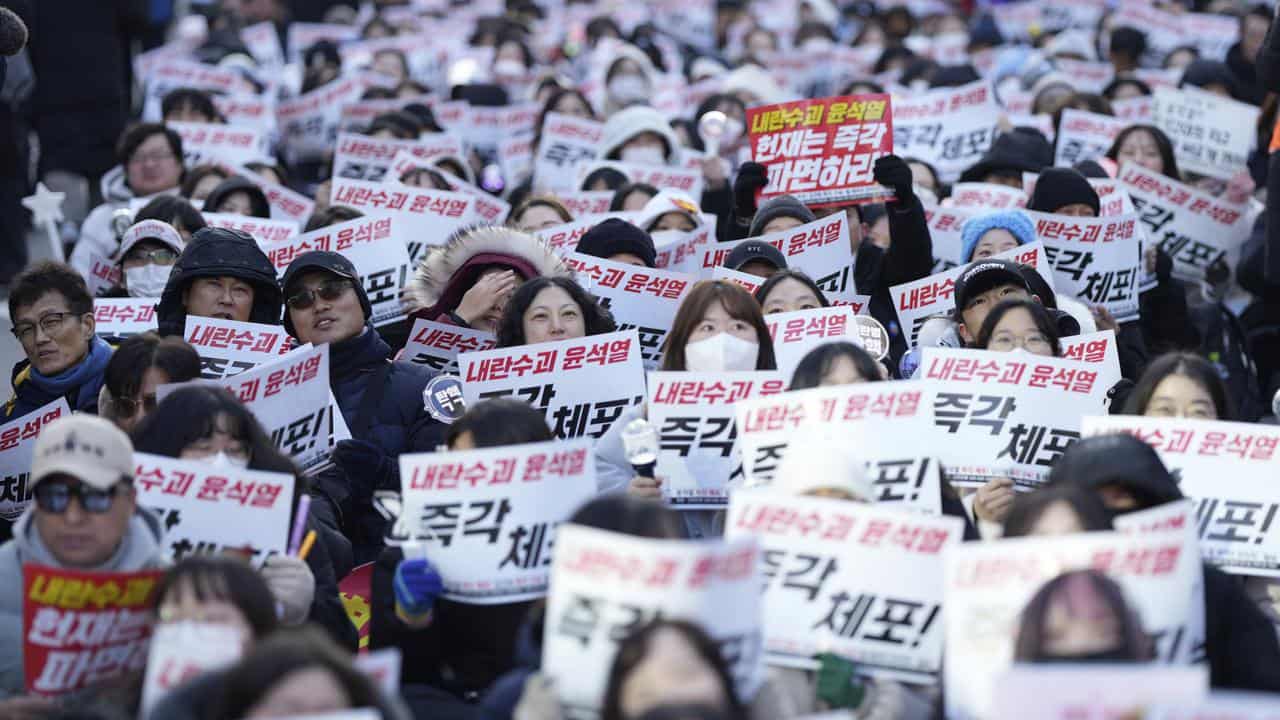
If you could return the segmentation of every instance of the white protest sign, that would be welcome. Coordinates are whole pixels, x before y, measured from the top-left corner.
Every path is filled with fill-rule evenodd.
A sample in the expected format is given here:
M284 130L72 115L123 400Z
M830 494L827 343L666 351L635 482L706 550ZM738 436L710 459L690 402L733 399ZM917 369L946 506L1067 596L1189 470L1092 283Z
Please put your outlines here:
M1010 539L981 543L964 543L946 554L944 624L946 631L943 681L949 718L969 719L990 717L998 677L1010 667L1022 610L1038 589L1061 573L1091 568L1106 573L1121 586L1129 603L1139 613L1144 628L1155 640L1157 658L1165 662L1182 656L1189 622L1195 570L1199 568L1199 558L1186 548L1182 538L1156 534L1123 535L1115 532L1094 532L1069 535Z
M861 344L853 317L857 312L846 306L832 306L768 314L763 317L772 337L777 370L785 378L791 378L797 365L805 355L818 346L834 342L849 342L857 345Z
M441 453L404 454L399 457L402 509L397 530L422 543L425 556L443 577L445 597L456 602L485 605L517 602L539 598L547 591L556 528L596 493L594 457L590 438ZM418 550L406 548L406 558Z
M920 378L937 382L933 407L935 431L931 446L956 486L978 486L992 477L1010 477L1019 489L1031 489L1042 483L1054 461L1080 436L1080 418L1105 412L1108 386L1101 381L1099 365L1021 352L1004 352L928 347L923 349Z
M505 222L513 208L509 203L446 171L443 166L433 164L416 156L405 150L399 150L392 159L390 171L383 182L396 183L400 182L396 178L402 177L404 173L415 168L423 168L432 170L440 175L448 185L447 189L471 195L475 201L474 211L477 221L484 224L499 225Z
M908 331L909 344L915 347L920 329L928 318L938 316L950 316L955 307L954 290L955 283L969 265L963 264L915 281L891 287L890 293L900 325ZM996 255L992 259L1010 260L1017 263L1033 267L1053 287L1050 269L1044 246L1038 242L1024 245Z
M539 344L463 353L458 356L463 393L467 406L492 397L512 397L526 401L543 412L556 438L601 437L627 408L640 402L645 394L644 375L638 334L632 330Z
M1028 194L1016 188L995 183L977 182L964 182L954 184L948 200L949 207L973 209L984 212L1022 208L1026 206Z
M32 499L33 486L29 482L35 442L41 428L57 419L69 416L71 411L65 398L59 397L54 401L0 426L0 501L0 519L10 522L16 521Z
M864 462L877 495L874 502L937 515L941 510L939 466L921 445L922 439L934 434L932 418L933 390L926 384L910 381L890 381L814 388L740 401L734 407L744 472L750 485L771 483L794 437L821 438Z
M1275 522L1280 506L1280 493L1274 482L1275 462L1280 441L1280 428L1270 425L1195 419L1135 416L1085 417L1082 431L1088 436L1121 432L1131 434L1152 446L1179 482L1179 489L1196 502L1194 517L1203 559L1229 572L1280 578L1280 523Z
M263 21L242 29L239 34L246 47L259 65L268 66L282 66L285 62L283 50L275 23L268 21Z
M853 257L848 238L847 214L838 212L797 227L731 243L715 243L702 250L699 272L707 274L715 267L722 266L732 251L742 243L753 241L768 243L778 249L786 259L789 268L804 271L833 303L854 301L857 294L852 271Z
M744 479L735 422L734 404L747 398L778 394L786 389L787 379L775 371L697 372L649 372L647 417L657 431L660 439L656 472L663 480L662 488L665 500L678 510L721 509L727 502L730 484L739 484Z
M331 204L351 206L366 214L394 214L401 217L406 225L410 260L416 261L425 246L442 245L457 230L475 220L475 197L465 193L384 184L377 182L334 178L331 188Z
M159 298L94 298L95 333L101 337L122 338L157 329L156 307L159 302Z
M276 101L273 97L263 96L236 95L232 96L215 95L211 98L217 111L225 118L228 125L250 128L265 134L269 140L276 134Z
M287 27L286 42L289 52L289 62L300 62L305 51L322 40L328 40L338 45L357 40L360 34L360 29L354 25L335 23L290 22Z
M336 80L297 97L279 102L276 113L280 130L283 154L291 162L321 158L327 152L331 151L337 139L342 106L346 103L357 101L368 85L363 77L353 75Z
M1193 87L1178 89L1159 88L1155 91L1152 123L1166 133L1173 143L1180 170L1228 180L1244 169L1249 154L1256 144L1256 125L1259 107L1225 98Z
M1123 322L1137 318L1139 309L1139 287L1142 265L1141 247L1142 229L1136 215L1091 218L1025 211L1036 226L1036 239L1044 244L1046 254L1052 267L1056 292L1076 299L1088 306L1104 306L1117 321Z
M1076 91L1100 94L1115 76L1115 70L1113 65L1105 60L1101 61L1081 60L1059 56L1053 58L1053 63L1059 71L1069 78L1069 82Z
M965 169L976 163L990 147L995 137L1001 110L990 82L984 80L960 87L938 89L911 96L894 96L892 100L894 151L898 156L919 158L933 165L944 182L954 182Z
M579 166L579 171L583 177L600 168L611 168L625 174L632 183L647 183L661 190L670 189L678 190L696 199L701 197L704 180L700 170L690 170L670 165L657 165L628 163L617 161L605 161L592 164Z
M461 122L455 126L446 128L459 134L468 146L483 153L495 153L503 142L521 135L531 135L538 116L542 109L540 104L528 102L501 107L469 106L465 108Z
M592 217L573 220L567 223L556 225L533 231L533 234L541 240L556 253L562 256L575 251L578 244L584 234L604 219L600 217Z
M747 539L733 542L648 539L575 525L562 525L557 534L543 640L542 669L555 680L560 701L577 712L599 712L608 676L619 640L657 618L687 620L699 625L715 640L731 671L740 698L750 699L759 683L761 671L761 579L757 569L758 552L754 541Z
M713 280L723 280L737 285L753 295L763 283L765 279L759 276L730 269L723 266L718 266L712 269L710 278Z
M333 177L380 182L391 179L399 179L399 173L389 178L387 172L393 167L393 160L398 153L404 152L424 162L440 156L461 156L463 152L462 143L454 136L447 133L432 133L419 140L406 140L374 137L351 133L339 133L334 158Z
M217 380L235 375L263 364L280 358L292 348L292 339L281 326L234 321L217 318L188 315L185 323L183 339L197 351L201 358L201 378Z
M1247 206L1238 205L1132 163L1125 163L1119 171L1118 180L1129 195L1150 241L1158 244L1174 261L1173 273L1176 278L1197 282L1203 280L1208 267L1237 249L1248 237L1252 229Z
M85 276L86 284L90 295L97 297L121 285L123 274L121 266L91 251L89 255L90 270Z
M1168 698L1168 702L1154 702L1147 706L1144 718L1148 720L1275 720L1275 695L1271 693L1234 691L1213 691L1205 698L1196 702L1181 702L1174 698Z
M655 240L655 267L696 275L702 274L697 266L705 246L709 246L715 243L715 231L713 225L704 225L688 232L673 231L662 233Z
M754 490L736 492L731 496L725 528L726 538L755 537L764 558L764 648L772 664L817 669L813 656L828 651L857 662L859 671L931 685L941 667L942 644L943 552L962 543L964 523L958 518L903 513L889 508L839 500L788 495L772 491Z
M993 696L992 720L1055 720L1061 718L1080 720L1102 720L1106 718L1143 717L1144 708L1160 702L1194 703L1206 698L1209 687L1207 667L1154 666L1138 663L1022 663L1015 665L998 678L995 685L1000 689Z
M175 90L185 88L208 91L212 94L243 94L252 93L253 87L238 71L174 57L169 57L156 62L141 80L146 89L143 110L143 120L158 122L162 121L162 102L165 96Z
M636 329L640 340L642 361L648 369L656 368L661 360L662 348L681 302L695 283L697 278L686 274L626 264L571 252L565 256L566 264L573 269L583 287L598 299L600 305L611 313L620 330Z
M549 112L545 118L533 167L535 186L542 190L557 192L567 190L576 190L578 186L579 166L591 164L597 159L603 124L592 120Z
M1152 96L1144 95L1131 98L1119 99L1111 101L1114 116L1131 124L1149 123L1152 117L1154 108L1154 100Z
M329 388L329 358L327 345L301 348L279 359L217 382L236 395L254 415L267 433L275 446L306 470L326 461L333 442L336 410L332 403Z
M202 163L220 162L237 165L268 159L266 133L253 127L218 124L183 122L167 122L166 126L176 131L181 137L187 168Z
M460 353L492 349L496 343L496 337L491 333L458 326L434 322L419 317L414 323L401 359L417 364L425 365L435 370L455 374L459 372L457 359Z
M392 646L358 654L352 657L352 665L371 680L388 696L397 696L400 692L400 685L402 662L402 653L399 647Z
M229 666L241 658L247 639L239 631L229 625L210 622L179 621L157 623L150 639L141 699L143 713L149 715L156 703L175 689L202 674Z
M1091 364L1099 365L1099 382L1108 387L1113 387L1122 378L1118 352L1118 343L1113 330L1105 330L1092 333L1060 338L1061 357Z
M203 212L202 214L208 226L237 230L248 234L260 245L281 242L297 234L300 229L299 223L291 220L267 219L243 215L225 213Z
M941 206L925 210L932 243L934 264L933 272L938 273L964 264L962 236L963 225L968 219L988 212L975 208L967 208Z
M412 270L407 248L408 235L404 215L365 215L343 223L325 227L275 243L259 243L281 275L296 256L311 250L327 250L339 253L353 264L371 305L370 322L378 328L403 320L405 312L399 300Z
M614 195L613 191L557 191L555 195L569 211L573 217L585 219L590 216L602 215L608 213Z
M233 172L252 182L262 190L266 196L271 209L271 218L275 220L285 220L292 221L300 227L304 226L314 211L316 205L312 199L285 186L270 181L261 175L243 167L234 167Z
M1095 160L1104 156L1110 148L1119 132L1132 123L1109 115L1103 115L1073 108L1063 108L1057 135L1054 165L1061 167L1071 167L1080 162L1087 160Z
M153 511L165 524L166 554L175 562L190 554L217 554L225 551L244 552L255 566L261 567L269 556L287 552L295 480L292 474L264 472L232 467L217 467L208 463L140 453L134 453L134 484L139 504Z

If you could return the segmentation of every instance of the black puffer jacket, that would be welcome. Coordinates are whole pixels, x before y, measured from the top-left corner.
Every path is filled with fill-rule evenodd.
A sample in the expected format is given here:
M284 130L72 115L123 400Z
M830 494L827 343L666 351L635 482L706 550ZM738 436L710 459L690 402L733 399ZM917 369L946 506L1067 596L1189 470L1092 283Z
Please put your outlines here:
M183 296L191 281L196 278L230 276L246 281L254 287L254 299L249 322L276 325L281 323L282 295L274 266L249 235L235 230L208 227L197 231L177 261L157 307L158 329L161 335L183 335L187 313L183 301Z

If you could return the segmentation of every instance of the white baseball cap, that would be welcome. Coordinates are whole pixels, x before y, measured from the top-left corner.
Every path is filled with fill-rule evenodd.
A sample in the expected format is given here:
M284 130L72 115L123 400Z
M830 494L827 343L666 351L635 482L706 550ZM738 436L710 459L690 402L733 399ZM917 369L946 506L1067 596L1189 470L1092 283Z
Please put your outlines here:
M122 261L134 246L143 240L153 240L161 242L179 254L183 251L185 244L181 236L173 226L160 220L148 219L134 224L127 229L122 236L120 248L116 255L116 262Z
M96 416L76 413L53 421L42 429L36 441L30 481L33 488L43 479L51 475L66 474L98 490L108 490L122 480L133 479L133 449L129 437L111 422Z

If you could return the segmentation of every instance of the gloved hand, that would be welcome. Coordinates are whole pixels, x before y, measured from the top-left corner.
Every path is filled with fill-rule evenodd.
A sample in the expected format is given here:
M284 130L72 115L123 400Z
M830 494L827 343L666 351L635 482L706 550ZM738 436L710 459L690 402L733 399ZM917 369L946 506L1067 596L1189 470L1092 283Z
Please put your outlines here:
M437 597L443 593L443 580L438 572L426 558L403 559L396 567L393 582L393 588L397 606L397 612L407 624L418 624L428 619Z
M315 593L315 577L305 561L293 556L275 555L267 559L261 574L276 600L281 615L280 620L284 625L299 625L307 620Z
M1163 282L1167 282L1172 278L1173 262L1173 258L1166 252L1162 249L1156 246L1156 254L1155 271L1158 281Z
M740 220L749 220L757 211L757 196L760 190L768 185L768 174L767 169L763 164L752 162L745 162L740 166L733 188L735 213Z
M398 475L396 463L378 446L365 441L352 439L337 442L331 453L332 460L347 476L351 484L351 496L359 501L368 501L371 497L374 489L399 489Z
M816 695L827 709L858 709L865 697L865 686L855 673L855 667L852 661L832 653L824 653L816 656L820 663L816 680Z
M903 159L895 155L891 154L883 156L876 160L873 170L873 177L876 182L893 190L896 198L893 202L903 206L911 204L915 197L913 186L913 176L910 167Z

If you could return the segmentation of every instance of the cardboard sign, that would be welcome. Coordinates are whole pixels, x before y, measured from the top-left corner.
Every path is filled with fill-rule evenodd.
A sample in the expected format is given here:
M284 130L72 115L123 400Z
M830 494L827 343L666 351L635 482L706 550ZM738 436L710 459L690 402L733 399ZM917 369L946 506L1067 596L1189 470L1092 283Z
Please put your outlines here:
M941 624L943 552L962 543L964 523L958 518L908 514L873 505L756 490L737 492L731 497L725 528L726 538L754 537L761 547L764 564L764 647L770 663L816 670L815 655L830 651L857 663L859 672L932 684L940 668L944 631Z
M803 357L818 346L835 342L849 342L857 345L861 344L853 318L856 313L843 305L769 314L764 317L772 339L777 370L785 378L792 378L796 367Z
M979 215L995 211L1022 208L1026 206L1028 194L1018 189L994 183L979 182L955 183L949 197L950 207L980 210Z
M936 168L943 182L955 182L961 172L977 162L990 147L996 135L1000 109L989 81L984 80L960 87L939 89L911 96L894 97L894 153L902 157L915 157L930 163Z
M333 177L378 182L400 178L399 172L389 177L388 172L393 166L393 160L400 151L426 162L441 156L463 156L463 148L460 140L449 133L431 133L418 140L405 140L373 137L365 135L349 133L339 133L334 160Z
M656 473L663 480L662 487L665 500L678 510L722 509L728 500L730 485L743 482L742 462L735 422L735 403L748 398L778 394L786 389L787 379L776 371L698 372L663 372L649 372L647 412L649 420L658 432L660 442Z
M280 275L298 255L311 250L330 250L341 254L353 264L371 305L370 322L378 328L404 320L405 312L400 299L412 271L407 245L408 237L408 223L402 214L390 215L367 215L342 223L325 227L275 243L259 243Z
M1152 446L1176 478L1183 493L1196 501L1194 518L1203 558L1229 572L1280 578L1280 524L1276 517L1280 504L1280 494L1274 487L1274 469L1280 443L1280 429L1270 425L1180 418L1130 416L1085 417L1082 430L1086 436L1123 432L1131 434Z
M497 338L491 333L417 318L414 323L402 356L404 360L417 364L425 365L437 371L458 374L458 357L460 353L493 349Z
M155 593L163 571L149 570L130 573L86 572L23 564L23 664L25 688L28 693L46 697L52 697L89 687L131 672L141 671L147 660L147 644L153 620Z
M128 298L94 298L95 334L105 338L124 338L140 333L157 330L158 324L156 313L156 308L159 302L159 298Z
M927 384L910 381L890 381L816 388L739 401L735 410L744 471L750 485L772 484L793 438L820 438L864 461L877 495L874 502L936 515L941 511L939 464L920 443L934 434L932 411L933 391Z
M598 156L603 127L601 123L588 119L574 117L553 112L546 114L533 166L535 185L541 190L555 192L577 190L580 166L593 164ZM582 213L574 212L575 217Z
M292 162L322 158L336 144L341 114L341 109L344 104L357 101L367 87L367 82L362 76L348 76L334 81L295 98L281 101L277 108L277 120L279 124L283 154ZM295 51L299 46L289 44Z
M56 419L69 416L71 411L65 397L59 398L27 414L0 426L0 514L0 518L11 523L17 520L32 500L33 487L30 482L30 473L34 455L35 442L41 429Z
M792 195L806 205L820 207L883 201L892 198L892 191L874 182L873 171L876 160L893 152L892 106L888 94L870 94L826 98L747 108L747 121L753 159L768 168L769 182L760 194L762 200L780 195Z
M1038 589L1063 572L1091 568L1105 573L1120 585L1126 598L1142 619L1143 627L1155 640L1157 658L1164 662L1180 656L1189 640L1187 629L1194 586L1193 572L1200 566L1197 553L1187 549L1181 538L1156 535L1125 535L1113 532L1095 532L1070 535L1009 539L980 543L963 543L945 555L945 651L943 680L949 717L962 718L988 717L997 693L996 679L1010 667L1022 610Z
M1192 87L1177 89L1160 88L1154 92L1153 123L1167 134L1173 142L1178 165L1182 171L1228 180L1245 168L1247 157L1256 144L1256 126L1259 110L1257 106L1232 100Z
M226 551L243 552L256 567L261 567L269 556L286 553L289 532L295 480L291 474L266 472L230 467L216 467L209 464L135 452L135 486L139 504L153 511L164 523L168 557L176 563L189 554L216 554Z
M944 465L953 484L960 486L979 486L992 477L1010 477L1019 489L1029 490L1042 483L1054 461L1080 436L1081 417L1104 413L1108 389L1097 365L1021 352L1004 352L924 347L920 379L938 381L934 398L934 454Z
M271 362L286 354L293 346L293 340L281 326L252 323L187 315L183 339L197 351L201 358L201 378L217 380L239 374L267 362Z
M853 257L848 238L847 215L841 211L791 229L729 243L716 243L702 250L700 271L706 273L723 264L733 250L744 242L757 241L768 243L778 249L786 259L789 268L804 271L833 303L841 300L852 301L857 294L852 271Z
M402 509L396 529L424 545L420 548L406 548L406 557L421 550L444 580L444 597L457 602L486 605L519 602L541 597L547 590L557 527L597 492L592 441L588 438L544 442L465 451L400 455Z
M1142 265L1141 248L1142 228L1136 215L1090 218L1026 211L1036 227L1036 239L1044 244L1046 254L1052 267L1056 292L1072 297L1089 306L1103 305L1120 323L1137 318Z
M995 682L999 690L994 695L991 720L1015 720L1073 718L1080 720L1102 720L1106 718L1145 717L1144 710L1156 703L1167 702L1194 703L1204 699L1209 693L1208 669L1204 667L1164 667L1133 663L1026 663L1014 665Z
M1202 281L1209 266L1236 250L1247 239L1252 229L1247 206L1238 205L1132 163L1124 163L1118 175L1118 180L1129 195L1150 240L1157 243L1174 261L1173 274L1180 279L1196 282Z
M173 129L181 136L183 150L188 167L201 163L220 162L239 165L269 158L267 139L265 133L253 127L203 123L179 122L167 122L166 126Z
M157 624L150 641L142 692L142 706L144 714L149 714L158 702L176 688L204 673L222 669L233 664L240 659L247 639L228 625L209 622L182 621Z
M576 253L565 255L566 262L575 272L579 281L613 317L619 330L636 330L641 344L641 357L646 369L654 369L660 364L664 345L672 323L682 301L696 282L696 278L689 275L616 262Z
M739 697L750 699L759 683L761 672L761 579L757 570L758 550L750 538L733 542L648 539L575 525L563 525L557 535L545 624L542 661L543 671L555 680L559 699L573 712L598 712L602 704L608 673L619 641L656 618L689 620L701 626L716 642L730 667Z
M401 217L406 225L405 231L411 240L408 245L410 258L416 261L426 246L443 245L456 230L475 221L475 197L465 193L384 184L375 182L334 178L331 188L331 204L353 207L368 215L376 214L383 215L393 214Z
M1132 123L1123 119L1072 108L1064 108L1058 129L1054 165L1061 167L1071 167L1084 160L1095 160L1106 155L1120 131Z
M243 215L222 213L204 212L202 214L207 224L213 227L226 228L240 231L249 235L260 245L283 242L299 232L300 226L296 221L287 220L266 219Z
M955 282L969 265L963 264L925 278L889 288L899 322L902 328L908 329L909 344L914 347L918 340L918 334L925 321L934 316L950 316L955 308L954 290ZM992 258L1009 260L1032 267L1054 287L1044 245L1038 242L1024 245L996 255Z
M632 330L540 344L463 353L458 358L464 398L468 407L482 400L494 397L512 397L526 401L543 412L556 437L564 439L590 436L600 438L628 407L639 403L644 396L644 372L640 355L640 341L636 331Z

